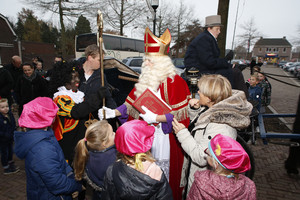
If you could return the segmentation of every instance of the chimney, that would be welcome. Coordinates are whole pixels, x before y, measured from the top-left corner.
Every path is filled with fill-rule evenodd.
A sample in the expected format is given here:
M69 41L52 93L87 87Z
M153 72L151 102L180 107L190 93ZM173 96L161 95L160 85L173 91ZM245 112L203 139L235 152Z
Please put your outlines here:
M286 36L283 36L283 39L286 39Z

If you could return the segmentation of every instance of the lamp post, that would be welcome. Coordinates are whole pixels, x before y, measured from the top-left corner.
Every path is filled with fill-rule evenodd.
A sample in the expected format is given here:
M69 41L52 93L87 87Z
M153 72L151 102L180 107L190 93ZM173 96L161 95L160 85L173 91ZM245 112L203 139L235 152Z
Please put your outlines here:
M134 30L138 28L138 26L136 26L132 28L131 31L131 37L132 39L132 34Z
M153 34L155 35L156 20L156 9L158 8L159 4L159 0L152 0L151 4L151 8L152 7L154 11L153 24Z

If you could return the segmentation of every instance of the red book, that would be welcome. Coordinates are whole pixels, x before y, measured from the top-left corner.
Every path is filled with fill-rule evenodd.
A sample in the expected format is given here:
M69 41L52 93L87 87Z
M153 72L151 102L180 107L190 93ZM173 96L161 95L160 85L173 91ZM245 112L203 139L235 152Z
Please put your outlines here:
M171 112L172 108L164 101L156 95L154 91L151 89L147 88L141 95L141 96L137 98L133 105L140 113L145 114L145 113L141 107L144 106L150 110L152 112L159 115L163 115Z

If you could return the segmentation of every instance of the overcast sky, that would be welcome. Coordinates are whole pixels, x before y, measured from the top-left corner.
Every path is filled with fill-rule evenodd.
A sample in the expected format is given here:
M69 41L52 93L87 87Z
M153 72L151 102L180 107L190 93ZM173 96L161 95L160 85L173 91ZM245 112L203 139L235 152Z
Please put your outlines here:
M227 48L231 48L232 44L233 33L237 10L238 1L239 1L238 16L237 18L236 35L240 35L243 31L241 25L253 18L257 29L265 38L281 38L284 36L292 43L295 39L300 37L300 10L299 12L300 4L300 0L230 0L230 6L228 22L227 39ZM193 7L196 18L200 20L204 24L206 16L217 14L218 2L220 0L171 0L172 4L180 3L178 1L184 1L189 6ZM24 6L19 0L0 0L0 13L11 18L17 19L17 13L21 11L22 7L30 8L28 6ZM51 16L42 14L34 10L36 16L46 21L50 20ZM142 39L142 34L138 35L137 31L132 31L128 30L126 33L129 37L132 33L135 37ZM170 0L160 0L160 3L164 2L170 2ZM53 23L58 26L58 19Z

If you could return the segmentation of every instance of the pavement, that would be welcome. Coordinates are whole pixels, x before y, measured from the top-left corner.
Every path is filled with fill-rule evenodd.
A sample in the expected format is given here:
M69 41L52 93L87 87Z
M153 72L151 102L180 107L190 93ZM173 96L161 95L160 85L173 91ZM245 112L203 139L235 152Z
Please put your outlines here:
M249 144L254 156L256 168L254 177L253 179L256 185L257 191L257 200L300 200L300 175L288 175L284 168L284 162L288 156L289 147L281 145L269 143L265 146L257 133L256 145ZM0 173L0 200L22 200L26 199L26 176L24 166L24 162L15 157L15 162L20 168L20 172L15 174L7 175ZM272 82L272 101L271 106L282 111L286 111L286 113L295 113L297 100L299 93L299 88L293 87L283 88L287 86L277 85ZM265 72L269 71L278 74L282 74L281 69L277 69L273 66L266 66L264 70ZM281 99L275 95L283 97L288 100L287 104L292 104L287 107L283 108L285 105L276 101ZM249 73L248 69L244 70L245 73ZM245 80L249 77L245 74ZM280 123L278 119L276 123ZM274 102L273 99L273 94L274 96Z

